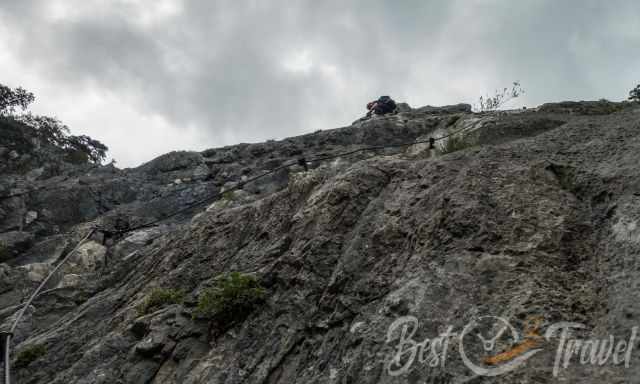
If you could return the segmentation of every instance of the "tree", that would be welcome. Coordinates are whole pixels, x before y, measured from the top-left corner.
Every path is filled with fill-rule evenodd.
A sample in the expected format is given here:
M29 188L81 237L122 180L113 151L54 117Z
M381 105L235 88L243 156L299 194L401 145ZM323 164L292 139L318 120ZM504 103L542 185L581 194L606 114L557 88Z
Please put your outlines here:
M33 94L20 87L12 89L0 83L0 116L9 116L11 118L35 129L38 136L43 141L58 147L66 152L69 158L73 158L79 163L90 161L99 165L106 157L106 153L109 148L99 141L85 135L76 136L70 134L69 128L59 120L53 117L33 115L29 112L18 115L14 114L17 107L25 111L28 107L35 99Z
M65 147L66 141L69 134L69 128L56 118L45 116L32 115L31 113L13 117L17 120L35 129L40 139L51 144L61 147Z
M637 85L636 87L629 92L629 100L632 101L640 102L640 85Z
M75 159L83 159L77 155L82 153L86 160L99 164L106 158L106 154L108 147L99 141L85 135L76 136L69 134L69 128L56 118L33 115L29 113L15 117L15 119L35 129L40 139L56 146L64 150Z
M496 110L512 99L516 98L525 93L524 89L521 88L520 83L517 81L513 83L511 89L505 87L502 91L495 90L495 95L491 97L487 95L486 97L480 96L479 101L479 106L475 108L481 112L494 111Z
M16 108L22 109L23 111L27 109L29 105L36 99L33 94L20 87L12 89L0 83L0 116L13 114Z
M98 164L105 160L108 147L99 141L85 135L75 136L71 136L67 137L66 142L67 148L82 152L86 154L91 162Z

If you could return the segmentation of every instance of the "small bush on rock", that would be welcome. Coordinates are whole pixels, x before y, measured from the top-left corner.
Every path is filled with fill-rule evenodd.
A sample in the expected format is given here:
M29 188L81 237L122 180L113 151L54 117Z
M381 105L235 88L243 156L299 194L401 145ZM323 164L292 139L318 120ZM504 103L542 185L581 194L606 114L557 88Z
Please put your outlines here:
M157 288L152 290L150 294L145 299L137 308L137 310L140 315L144 315L168 305L175 304L181 304L185 294L180 290Z
M232 201L236 198L235 197L234 191L230 190L223 192L221 198L226 201Z
M15 363L15 367L25 367L37 359L46 354L46 347L41 344L34 345L28 346L21 350L17 355Z
M488 112L495 111L511 100L520 96L525 93L524 89L523 89L518 81L513 82L511 89L505 87L500 91L496 90L494 96L480 96L478 105L474 108L479 112Z
M629 100L632 101L640 102L640 85L637 85L636 87L629 92Z
M265 295L265 291L253 276L242 274L238 272L233 272L227 275L224 275L218 278L214 287L209 288L203 291L198 300L198 304L193 317L207 318L222 326L227 326L237 322L243 321L258 304L264 301Z

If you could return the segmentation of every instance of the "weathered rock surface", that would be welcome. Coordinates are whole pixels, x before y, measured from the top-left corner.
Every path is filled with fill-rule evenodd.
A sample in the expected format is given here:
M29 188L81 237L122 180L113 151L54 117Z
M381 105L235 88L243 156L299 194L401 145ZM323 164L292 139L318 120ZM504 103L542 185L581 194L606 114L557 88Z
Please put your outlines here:
M473 114L467 106L405 108L399 114L359 120L350 126L267 143L237 145L200 152L172 152L133 170L50 163L56 172L31 173L45 166L34 161L22 168L12 163L4 166L0 187L0 237L9 244L0 264L0 319L8 326L23 300L51 267L82 238L93 222L115 231L163 218L240 181L304 157L309 165L286 168L245 187L153 226L114 237L102 234L89 240L35 301L14 336L17 351L36 344L46 346L46 354L14 372L17 383L34 383L633 383L640 380L640 349L635 339L628 366L579 364L579 356L553 376L558 336L535 345L541 350L514 371L493 377L477 375L462 358L461 346L478 365L488 356L475 333L451 339L446 360L425 354L397 376L390 375L389 366L401 332L388 332L395 321L409 315L419 320L416 342L437 337L449 328L459 335L473 320L492 315L507 320L524 338L525 330L542 335L554 324L565 321L585 324L572 337L627 340L640 320L638 252L640 248L640 106L623 102L594 114L590 104L560 104L517 113ZM218 275L233 271L254 274L266 290L266 300L244 320L216 333L208 322L192 317L197 296ZM51 158L28 146L29 135L13 124L0 130L3 161L18 161L23 153L35 158ZM155 287L178 289L187 294L184 301L142 315L136 308ZM464 130L470 147L444 155L425 144L399 145ZM368 146L397 146L324 161L312 160ZM515 347L508 339L498 339L495 354ZM500 330L490 324L480 330L485 339ZM410 349L394 367L410 362ZM530 319L540 319L536 329L526 328Z

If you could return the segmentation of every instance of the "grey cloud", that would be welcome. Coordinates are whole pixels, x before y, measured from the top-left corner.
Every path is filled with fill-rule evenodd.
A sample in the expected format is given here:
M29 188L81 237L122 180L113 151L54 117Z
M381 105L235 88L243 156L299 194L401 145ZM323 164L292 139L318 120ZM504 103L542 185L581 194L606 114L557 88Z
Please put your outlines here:
M47 81L69 90L92 88L116 93L143 114L164 116L175 133L202 137L202 147L282 137L347 124L360 115L367 100L384 93L417 105L475 100L480 94L519 79L527 90L523 103L535 104L558 99L623 98L637 76L632 70L640 61L638 22L640 7L635 1L496 1L486 0L378 2L310 1L285 2L237 1L184 1L180 12L156 24L142 25L131 4L121 2L62 21L50 21L46 13L46 1L23 1L0 4L0 20L17 38L9 43L18 61ZM112 149L141 147L123 137L121 142L108 142ZM286 70L285 63L299 57L299 71ZM153 130L153 126L131 128ZM147 159L159 153L145 153ZM159 2L147 2L153 8Z

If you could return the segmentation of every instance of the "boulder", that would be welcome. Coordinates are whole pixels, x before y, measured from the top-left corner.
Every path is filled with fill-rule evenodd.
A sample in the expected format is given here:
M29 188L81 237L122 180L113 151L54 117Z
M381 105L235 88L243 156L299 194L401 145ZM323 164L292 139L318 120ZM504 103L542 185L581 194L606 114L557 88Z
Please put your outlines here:
M396 104L396 111L400 113L401 112L408 112L412 110L408 103L401 102Z
M135 349L136 353L137 353L144 357L151 358L156 354L162 351L165 346L169 341L167 332L162 331L154 331L145 336L143 340L136 344Z
M155 227L146 229L142 229L131 233L126 237L115 245L113 253L117 258L126 258L134 252L151 243L155 239L170 230L170 228L166 226Z
M459 103L461 104L442 106L426 106L411 110L414 112L422 114L442 114L465 113L472 113L472 108L470 104Z
M25 215L24 221L26 225L28 225L30 224L38 218L38 215L37 211L28 211Z
M80 285L84 280L85 279L81 276L83 275L75 274L67 274L62 277L62 278L59 284L58 285L59 288L67 288L76 287Z
M52 269L51 264L47 263L32 263L26 265L22 267L27 271L27 276L30 281L38 283L44 280L49 273Z
M203 180L208 178L210 174L210 172L209 167L205 164L201 164L197 166L196 166L192 174L192 178L196 180Z
M568 101L553 103L546 103L538 107L539 112L585 115L606 115L621 111L628 107L632 107L634 103L626 102L613 102L606 100L600 100L598 101Z
M142 172L153 175L163 173L194 168L204 163L204 158L199 152L185 151L174 151L158 157L136 168L135 171Z
M100 267L104 265L107 248L101 244L94 241L88 241L81 245L75 253L69 260L68 264L64 268L67 273L81 273L95 272Z

